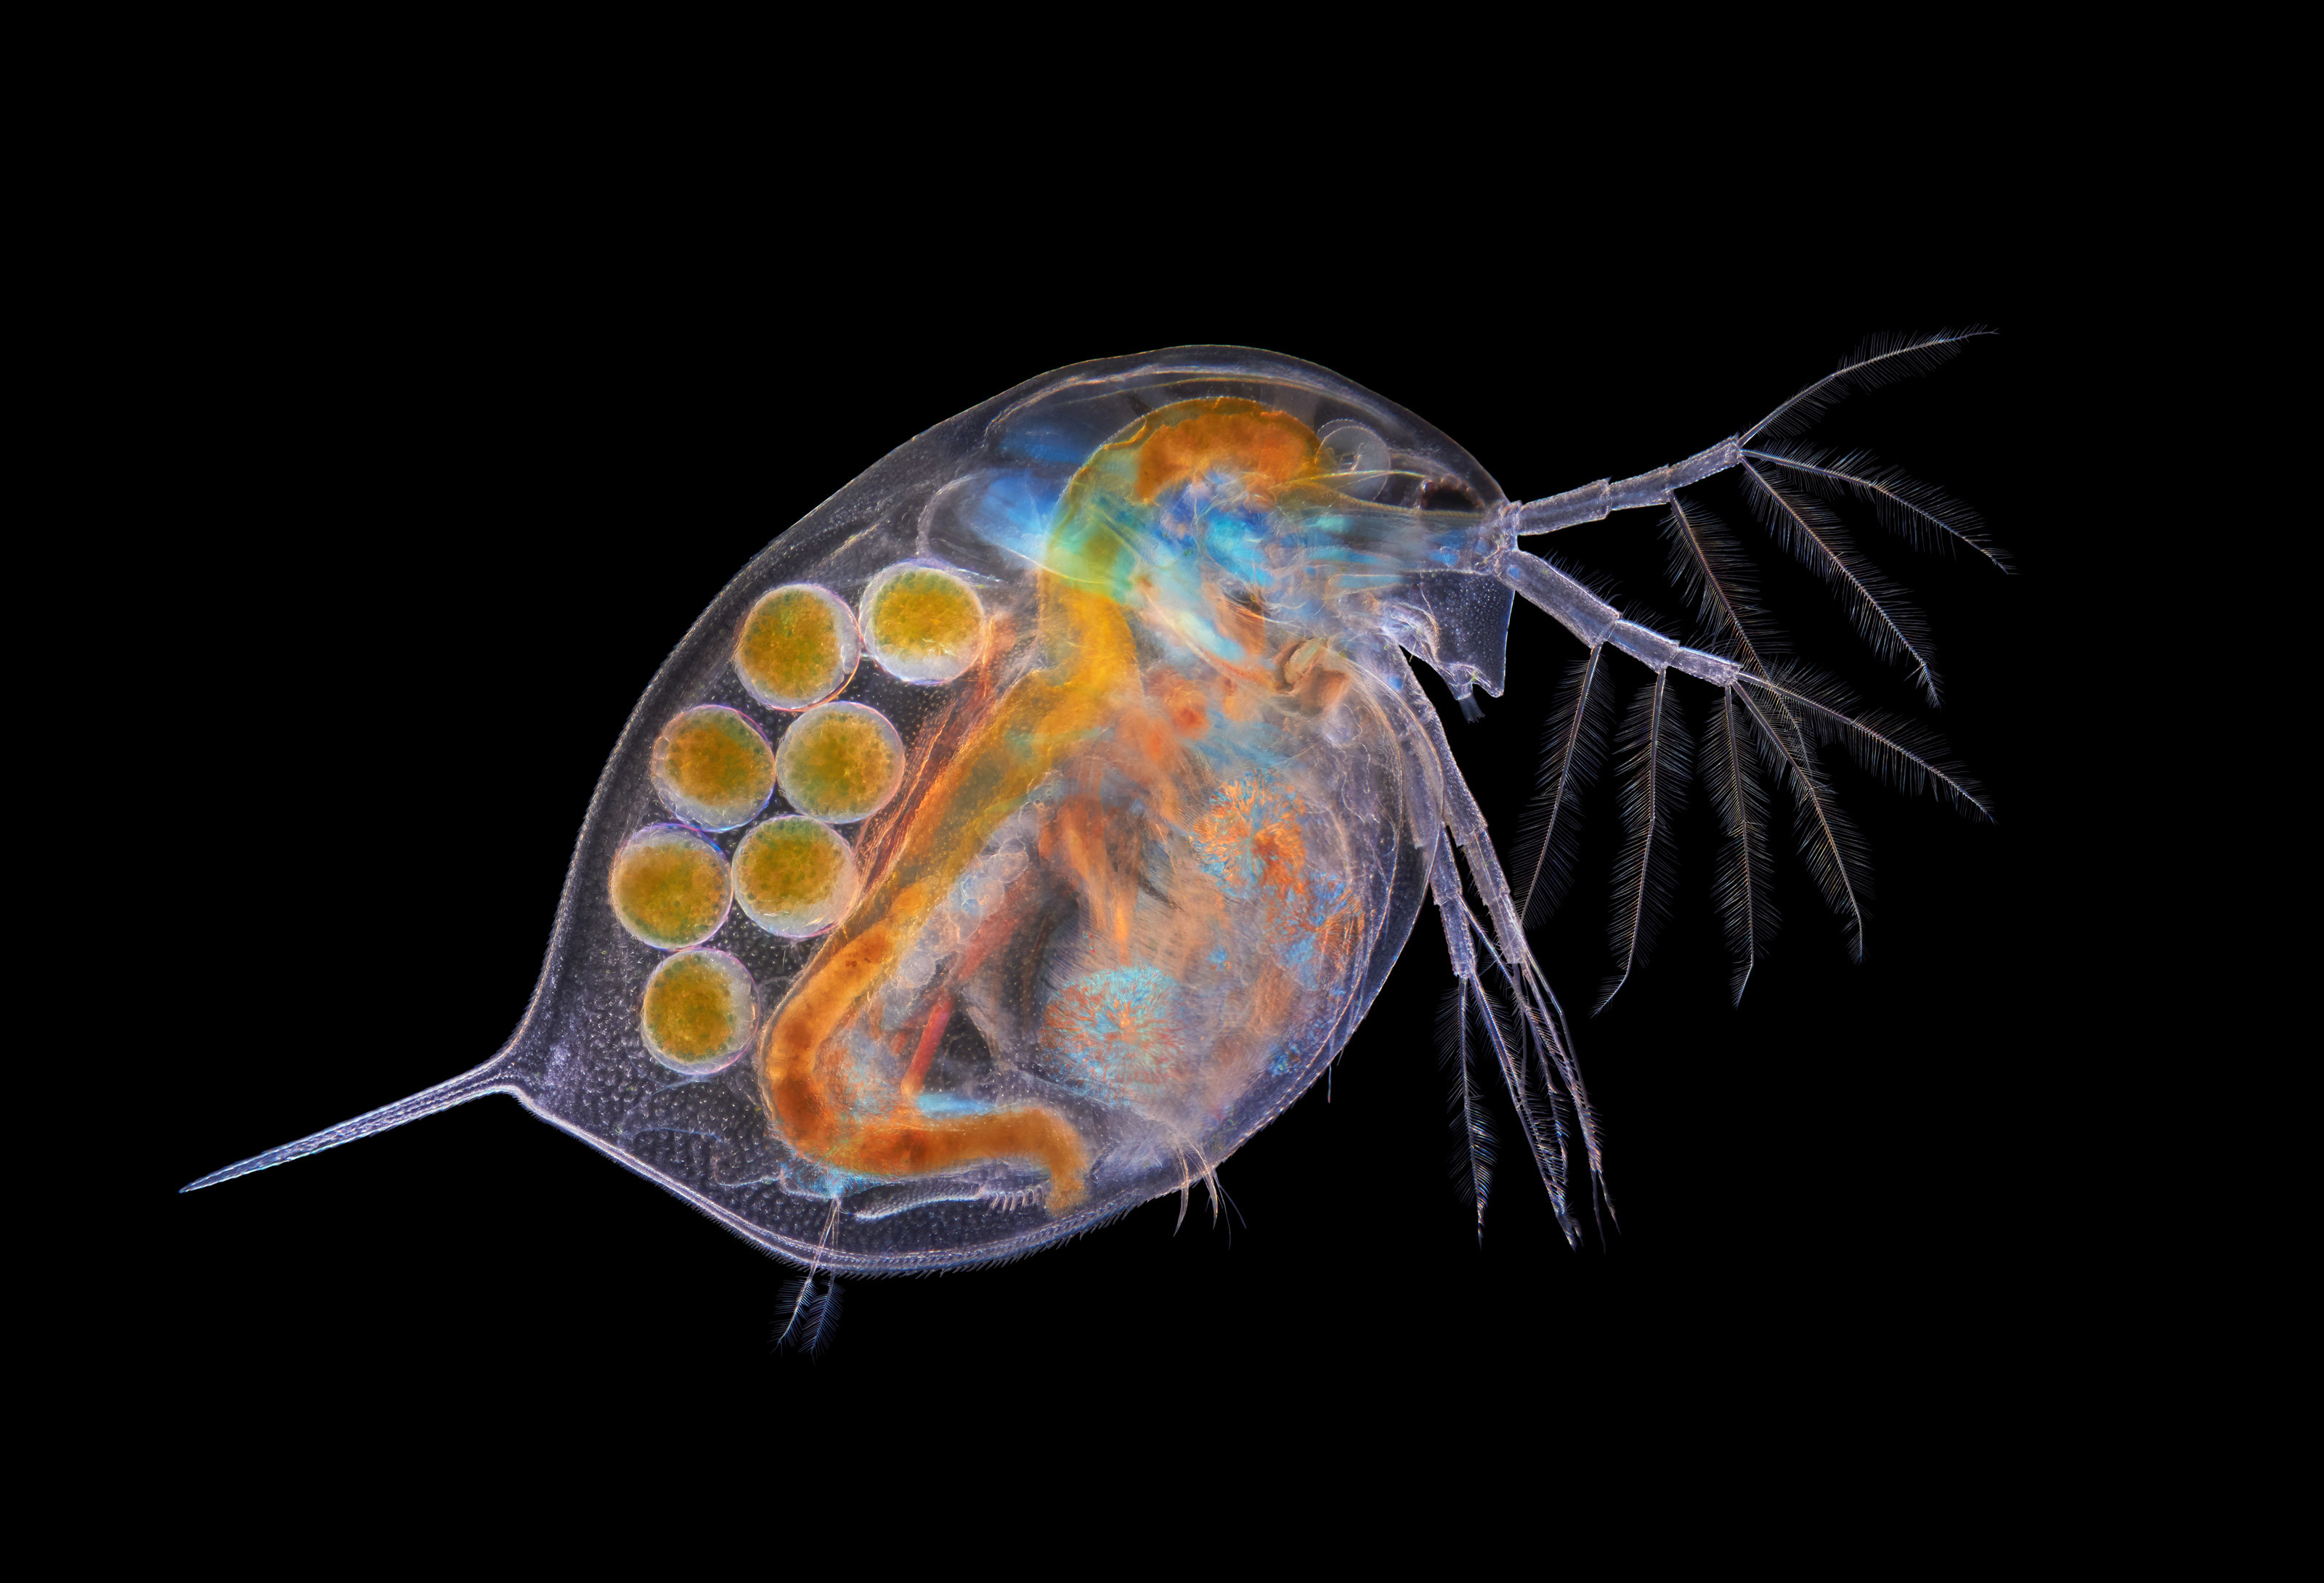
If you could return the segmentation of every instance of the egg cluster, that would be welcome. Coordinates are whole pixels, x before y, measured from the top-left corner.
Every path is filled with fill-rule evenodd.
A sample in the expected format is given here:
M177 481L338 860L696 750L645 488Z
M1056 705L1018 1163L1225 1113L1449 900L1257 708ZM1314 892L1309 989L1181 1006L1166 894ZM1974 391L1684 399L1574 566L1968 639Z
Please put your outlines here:
M865 654L897 679L927 686L953 680L973 664L982 646L983 609L969 584L945 568L907 561L873 576L855 611L830 589L802 583L778 587L758 599L742 622L733 652L733 671L751 698L781 715L773 744L757 722L735 708L706 703L680 711L665 723L652 745L648 778L671 820L641 827L621 846L607 887L614 915L633 939L668 955L647 978L640 1014L644 1046L659 1063L692 1076L724 1071L749 1048L762 1006L750 971L731 953L708 947L736 907L756 927L785 939L811 939L841 923L862 886L853 850L839 828L873 815L897 796L907 767L901 733L882 712L861 702L835 701ZM744 829L729 856L715 836ZM790 811L767 814L778 791Z

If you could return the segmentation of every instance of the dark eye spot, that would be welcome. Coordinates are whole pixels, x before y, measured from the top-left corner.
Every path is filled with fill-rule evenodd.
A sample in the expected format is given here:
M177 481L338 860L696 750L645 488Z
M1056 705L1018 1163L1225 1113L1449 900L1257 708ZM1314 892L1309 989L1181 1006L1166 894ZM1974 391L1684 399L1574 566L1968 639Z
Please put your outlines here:
M1419 503L1422 510L1452 510L1482 511L1483 503L1478 495L1461 481L1449 478L1431 479L1423 486Z

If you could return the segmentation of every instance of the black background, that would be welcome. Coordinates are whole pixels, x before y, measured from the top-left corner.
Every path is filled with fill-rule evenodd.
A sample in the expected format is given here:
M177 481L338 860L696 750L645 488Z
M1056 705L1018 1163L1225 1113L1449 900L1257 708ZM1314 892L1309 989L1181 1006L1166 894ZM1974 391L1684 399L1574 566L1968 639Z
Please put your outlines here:
M1999 212L1962 215L1941 236L1792 260L1775 220L1738 212L1725 237L1581 245L1484 192L1382 200L1355 226L1225 205L1199 228L1083 217L1051 201L869 214L764 198L731 214L637 183L617 201L489 183L460 200L383 190L382 203L214 216L212 263L171 307L155 408L188 415L171 488L193 508L159 583L153 678L196 842L166 973L178 1028L148 1072L162 1127L125 1183L166 1251L166 1316L144 1340L175 1421L247 1454L293 1425L331 1445L342 1415L427 1430L445 1459L490 1459L572 1415L670 1446L812 1422L835 1444L974 1447L998 1462L1072 1460L1079 1412L1163 1443L1241 1420L1442 1431L1486 1422L1646 1425L1679 1458L1720 1426L1959 1421L1978 1415L1997 1367L2030 1378L2052 1345L2043 1308L2071 1213L2049 1170L2079 929L2057 911L2075 841L2034 630L2063 578L2061 521L2028 479L2024 437L2058 385L2062 303L2047 295ZM1437 424L1521 500L1676 459L1748 424L1872 334L1978 322L2003 330L1935 374L1850 401L1818 437L1865 445L1986 510L2021 575L1914 552L1859 518L1859 540L1932 616L1946 694L1934 722L1993 796L2001 822L1981 826L1839 769L1877 876L1865 963L1852 967L1795 861L1781 875L1784 930L1738 1010L1709 894L1711 833L1699 795L1684 824L1677 922L1614 1007L1576 1031L1602 1120L1618 1229L1567 1250L1522 1159L1506 1150L1482 1247L1445 1180L1450 1139L1430 1029L1448 974L1432 912L1324 1085L1224 1164L1229 1215L1164 1203L1017 1265L917 1280L848 1280L835 1348L815 1362L770 1349L782 1266L502 1099L185 1198L183 1182L442 1080L492 1054L524 1008L590 790L633 700L700 609L770 538L908 437L1032 374L1090 357L1202 340L1261 345L1323 364ZM1579 646L1520 603L1505 696L1447 730L1503 842L1532 785L1545 709ZM1717 483L1702 491L1750 546L1801 648L1880 701L1912 706L1903 687ZM1610 802L1590 805L1589 862L1541 951L1569 1009L1586 1008L1604 971ZM1683 621L1648 513L1562 534L1553 552Z

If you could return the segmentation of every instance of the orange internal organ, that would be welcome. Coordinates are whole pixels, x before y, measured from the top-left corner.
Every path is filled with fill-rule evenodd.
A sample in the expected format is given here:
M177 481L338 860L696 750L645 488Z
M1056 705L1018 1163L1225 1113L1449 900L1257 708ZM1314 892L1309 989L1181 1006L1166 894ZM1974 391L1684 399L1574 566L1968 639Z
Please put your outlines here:
M1184 480L1214 472L1236 476L1262 503L1283 485L1317 476L1320 449L1314 432L1297 419L1244 399L1218 398L1176 404L1155 414L1139 448L1134 493L1140 502L1152 503L1163 490Z
M1067 1210L1087 1197L1088 1149L1072 1124L1045 1107L931 1118L906 1100L870 1118L852 1113L848 1077L827 1052L997 829L1047 772L1142 705L1136 644L1117 591L1127 596L1137 575L1137 558L1111 527L1132 492L1146 503L1171 482L1204 471L1238 473L1256 492L1304 480L1316 469L1315 437L1297 420L1240 400L1185 402L1150 415L1126 437L1099 450L1067 488L1038 580L1043 667L1015 683L922 788L881 875L798 980L766 1026L759 1048L761 1079L778 1129L802 1154L875 1176L921 1173L991 1157L1033 1161L1050 1175L1050 1211ZM1199 735L1208 722L1198 697L1171 696L1155 712L1172 735ZM1160 739L1135 744L1149 753L1162 748ZM1101 924L1114 933L1124 920L1109 916Z
M826 1045L899 958L991 834L1063 753L1097 732L1116 710L1116 695L1135 676L1136 651L1121 611L1111 600L1055 579L1044 579L1044 618L1079 636L1062 644L1074 659L1062 668L1029 675L1013 687L927 787L884 872L794 985L761 1042L761 1074L777 1122L794 1146L845 1169L881 1175L921 1173L986 1158L1031 1159L1050 1174L1052 1211L1071 1208L1085 1195L1086 1149L1069 1122L1042 1108L931 1119L901 1106L885 1116L860 1120L846 1115L823 1057Z

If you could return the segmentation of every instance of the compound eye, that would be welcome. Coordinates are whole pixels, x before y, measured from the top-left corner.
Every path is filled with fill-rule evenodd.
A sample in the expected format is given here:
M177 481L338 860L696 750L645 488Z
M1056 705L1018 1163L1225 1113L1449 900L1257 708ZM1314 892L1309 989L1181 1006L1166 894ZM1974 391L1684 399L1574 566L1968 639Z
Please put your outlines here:
M1342 493L1359 499L1375 500L1386 486L1392 470L1390 450L1385 441L1370 428L1351 420L1342 420L1325 425L1317 435L1333 466L1327 478Z

